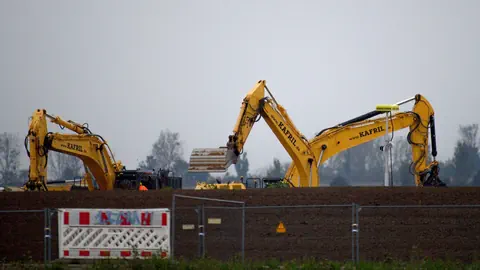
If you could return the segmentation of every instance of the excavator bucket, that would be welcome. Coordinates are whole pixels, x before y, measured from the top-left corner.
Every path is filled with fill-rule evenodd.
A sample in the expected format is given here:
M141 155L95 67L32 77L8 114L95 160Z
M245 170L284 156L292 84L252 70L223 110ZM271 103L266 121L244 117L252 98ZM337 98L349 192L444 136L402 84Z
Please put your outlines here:
M225 147L218 148L197 148L193 149L190 159L189 165L188 172L226 172L229 165L227 160L228 153L228 149Z

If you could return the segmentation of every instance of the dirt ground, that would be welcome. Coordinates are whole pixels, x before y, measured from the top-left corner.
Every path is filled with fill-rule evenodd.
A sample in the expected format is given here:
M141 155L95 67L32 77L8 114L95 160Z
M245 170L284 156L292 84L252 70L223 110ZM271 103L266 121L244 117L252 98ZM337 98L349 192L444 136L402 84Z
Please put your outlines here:
M424 256L439 258L450 258L468 261L475 259L478 251L480 232L480 207L420 208L392 207L396 205L480 205L480 188L350 187L324 187L326 188L272 189L235 191L221 190L199 191L189 190L175 191L176 194L229 200L244 201L247 207L245 211L245 254L247 259L262 259L269 258L288 259L313 256L320 259L348 260L352 258L352 245L357 241L352 235L352 202L361 205L359 213L359 255L362 260L382 260L390 258L409 259L413 257ZM204 203L206 220L213 218L221 219L221 224L206 224L205 250L208 256L224 259L240 254L242 241L242 210L211 208L221 206L236 206L232 203L217 203L181 198L177 198L175 213L175 256L193 257L199 254L198 215L194 208ZM8 192L0 193L0 210L27 210L51 208L171 208L173 192L169 191L157 191L139 192L135 191L95 192L76 191L72 192L30 193ZM0 213L1 225L0 258L8 261L24 259L30 256L36 260L43 260L44 240L43 236L44 212L36 213ZM52 218L52 258L57 258L58 252L56 214ZM277 234L275 230L280 221L285 224L286 234ZM182 230L183 224L195 224L195 230ZM272 207L281 205L296 206L288 208ZM379 208L378 205L388 205L388 208ZM306 204L310 207L299 207ZM272 206L267 208L259 206Z

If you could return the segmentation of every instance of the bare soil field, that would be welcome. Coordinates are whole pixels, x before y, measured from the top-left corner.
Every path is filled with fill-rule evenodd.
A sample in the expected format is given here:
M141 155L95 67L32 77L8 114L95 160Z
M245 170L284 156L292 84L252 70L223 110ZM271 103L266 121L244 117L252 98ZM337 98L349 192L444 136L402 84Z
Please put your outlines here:
M219 190L197 191L191 190L134 192L130 191L92 192L81 191L73 192L26 193L14 192L0 193L0 210L17 210L53 208L156 208L171 207L173 193L185 195L231 200L244 201L248 207L245 212L246 232L245 253L247 259L263 259L267 258L288 259L313 256L318 259L349 260L352 255L352 203L363 206L359 212L359 252L361 260L384 260L390 258L407 260L414 256L426 256L438 259L456 259L468 262L476 259L480 242L480 207L432 208L375 208L380 205L480 205L480 188L350 187L324 187L295 189ZM205 203L205 219L212 218L221 219L221 224L207 224L205 243L207 255L215 258L228 259L241 251L242 213L241 209L226 209L210 208L216 206L235 206L234 204L210 202L178 198L175 213L175 256L192 257L198 255L199 241L197 230L182 230L182 224L198 224L198 217L193 208ZM43 237L44 213L0 213L1 227L0 259L10 261L23 259L30 256L35 260L43 260L44 241ZM58 258L57 230L57 215L52 218L52 259ZM333 207L260 208L257 206L304 205L328 205L340 205ZM287 233L277 234L275 228L281 220L285 225Z

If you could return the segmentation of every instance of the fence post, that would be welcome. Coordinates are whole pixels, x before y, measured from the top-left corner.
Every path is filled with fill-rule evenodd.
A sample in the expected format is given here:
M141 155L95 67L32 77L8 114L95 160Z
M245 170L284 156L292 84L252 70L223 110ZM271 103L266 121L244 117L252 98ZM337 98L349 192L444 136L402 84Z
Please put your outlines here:
M245 225L246 227L245 220L245 201L242 206L242 242L241 246L242 252L241 250L242 256L242 263L244 263L245 259Z
M44 208L44 265L46 266L49 261L49 253L51 241L50 222L50 213L49 208Z
M356 213L355 207L355 203L352 203L352 209L351 222L352 226L351 233L351 238L352 242L351 245L351 249L352 255L351 253L352 258L352 262L355 262L355 228L355 211Z
M48 247L49 245L48 254L48 259L50 263L52 260L52 247L51 243L52 239L52 228L51 230L52 222L52 216L53 218L56 212L57 214L57 209L51 209L51 211L49 211L49 217L48 221L49 221L48 227L49 229L49 233L50 237L48 239ZM58 233L58 228L57 231Z
M360 229L359 224L359 216L360 206L354 203L352 205L352 262L354 262L358 263L359 261L359 233Z
M197 221L198 239L198 256L199 258L202 257L202 231L201 233L202 227L202 212L201 205L197 205L197 207L195 211L197 214Z
M357 242L356 247L356 261L358 264L359 260L359 238L360 230L359 217L359 213L361 209L361 206L357 204L356 205L356 222L357 226L356 241Z
M202 258L205 258L206 251L205 242L205 237L206 231L205 226L206 228L205 215L205 206L203 202L201 206L202 220Z
M202 204L197 206L197 211L196 209L197 214L198 230L198 256L202 258L206 257L205 256L205 207L203 203Z
M175 200L176 194L173 194L172 198L172 202L171 221L171 230L170 241L171 249L170 251L171 259L172 263L174 259L174 253L175 235Z
M47 242L45 228L46 228L47 212L47 211L44 207L44 263L45 267L47 264Z

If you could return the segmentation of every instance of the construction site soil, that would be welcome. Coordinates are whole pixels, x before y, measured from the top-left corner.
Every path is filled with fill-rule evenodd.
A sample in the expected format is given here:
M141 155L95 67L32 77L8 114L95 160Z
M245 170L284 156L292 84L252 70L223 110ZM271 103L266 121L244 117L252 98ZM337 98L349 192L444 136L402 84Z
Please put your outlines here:
M469 261L476 259L480 242L480 208L466 205L480 205L480 188L469 188L361 187L324 187L320 188L229 190L211 190L205 191L183 190L170 191L164 190L143 192L131 191L90 192L86 191L64 192L6 192L0 193L1 210L41 210L51 208L171 208L173 194L239 201L245 202L245 259L262 260L267 258L288 259L313 256L318 259L347 260L352 259L352 245L356 244L356 238L352 236L352 223L355 223L352 203L360 205L359 218L359 254L361 260L383 260L388 258L408 260L416 256ZM177 258L198 256L200 244L197 227L199 217L195 209L203 204L205 208L205 219L221 219L221 224L206 224L205 250L208 257L227 259L240 254L242 241L242 208L211 208L220 206L239 207L233 203L205 201L177 197L175 211L175 226L174 253ZM25 212L21 213L1 212L0 258L9 261L26 259L31 256L34 260L44 260L44 212ZM58 258L57 227L57 215L52 215L52 259ZM278 234L276 230L278 223L283 222L287 232ZM195 224L195 230L183 229L184 224ZM449 205L449 207L416 207L429 205ZM393 207L406 204L415 207ZM272 207L287 205L296 207Z

